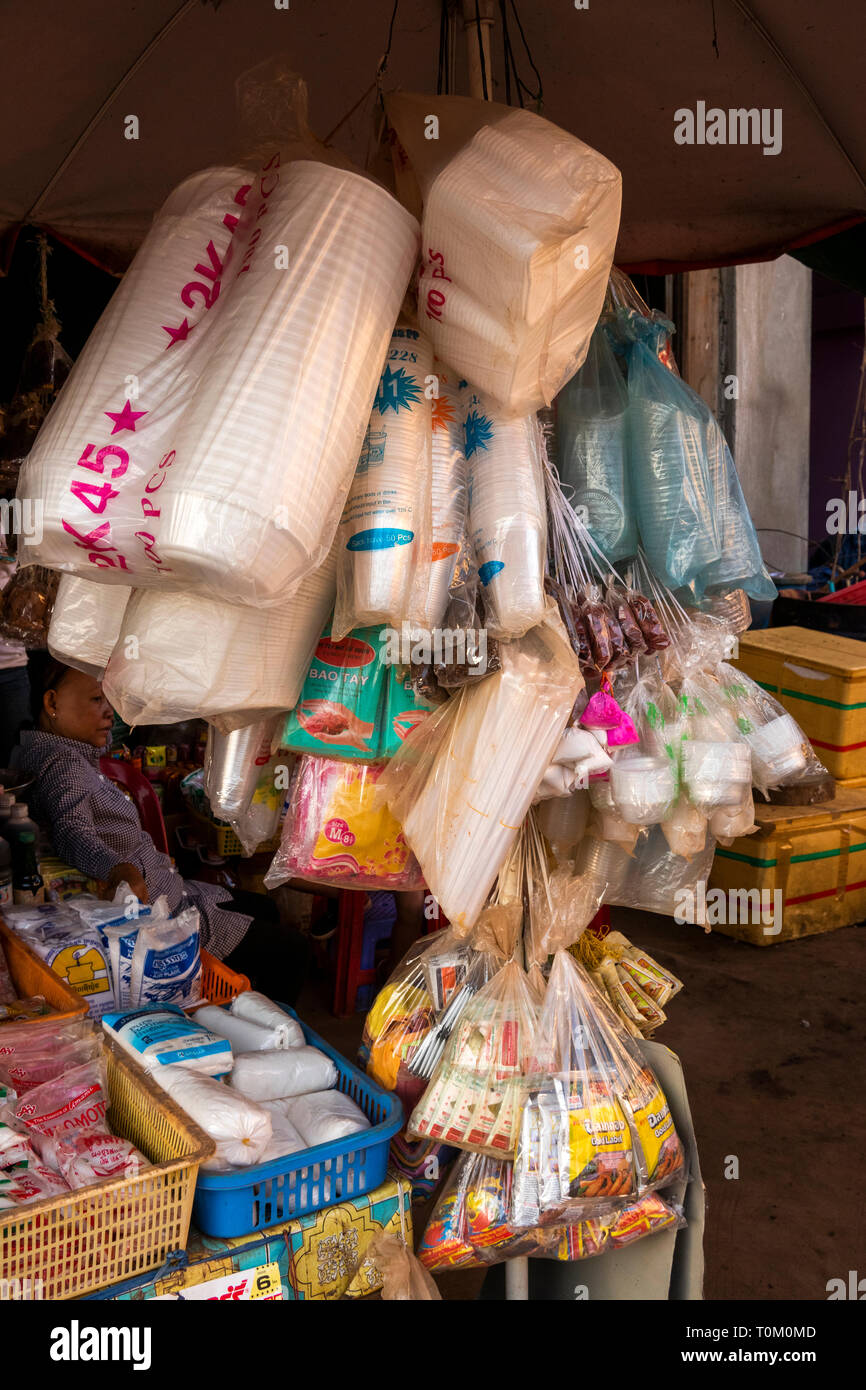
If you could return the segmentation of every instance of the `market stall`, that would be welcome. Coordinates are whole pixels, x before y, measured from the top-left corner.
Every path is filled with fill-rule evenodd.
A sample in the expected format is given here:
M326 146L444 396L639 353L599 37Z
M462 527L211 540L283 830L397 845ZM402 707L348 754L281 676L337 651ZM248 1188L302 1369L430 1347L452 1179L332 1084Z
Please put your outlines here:
M775 595L729 449L713 413L677 371L670 321L648 307L615 262L622 178L610 159L534 112L467 97L396 94L386 102L396 193L332 153L307 130L305 85L278 63L240 84L250 110L279 109L242 158L193 173L170 193L46 418L19 459L18 497L42 502L40 535L20 536L2 629L101 685L121 721L99 779L125 784L159 852L192 852L214 887L235 850L251 865L250 888L429 895L430 926L371 997L357 1066L290 1008L217 958L206 896L142 902L128 883L45 854L21 783L2 802L0 991L0 1279L10 1298L439 1298L442 1274L507 1266L508 1296L700 1298L701 1176L682 1071L656 1038L686 981L609 924L610 905L685 916L705 896L715 852L763 829L753 794L812 785L828 774L789 708L729 659L754 601Z

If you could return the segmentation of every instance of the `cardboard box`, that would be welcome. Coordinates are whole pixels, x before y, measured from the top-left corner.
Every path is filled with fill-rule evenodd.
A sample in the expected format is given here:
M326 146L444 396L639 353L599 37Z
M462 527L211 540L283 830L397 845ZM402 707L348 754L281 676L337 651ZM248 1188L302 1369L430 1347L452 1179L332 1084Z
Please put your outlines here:
M228 1301L267 1300L279 1301L328 1300L362 1297L381 1289L381 1277L364 1257L372 1236L381 1232L401 1233L412 1245L411 1187L407 1179L389 1176L389 1180L370 1193L253 1235L226 1239L208 1238L191 1228L186 1250L168 1267L129 1284L117 1285L93 1296L98 1299L132 1301L160 1299L175 1301L211 1300Z
M775 931L776 922L730 922L731 910L726 911L727 922L710 922L713 930L758 945L769 945L839 928L866 918L866 789L844 789L838 786L835 800L815 806L776 806L755 802L756 834L736 839L730 847L717 846L707 890L755 890L768 893L767 904L772 904L775 891L781 891L781 931Z
M743 633L739 638L739 652L734 664L773 694L801 726L829 772L838 780L866 776L866 642L799 627L781 627Z

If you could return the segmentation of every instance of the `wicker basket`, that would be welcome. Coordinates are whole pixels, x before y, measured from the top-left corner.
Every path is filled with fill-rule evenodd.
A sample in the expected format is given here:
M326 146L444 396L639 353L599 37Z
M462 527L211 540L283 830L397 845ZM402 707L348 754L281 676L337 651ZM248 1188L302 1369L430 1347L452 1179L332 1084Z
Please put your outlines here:
M58 1020L84 1017L88 1011L87 999L78 994L17 934L0 918L0 942L8 963L13 982L21 998L43 996L50 1007L50 1015ZM32 1022L43 1023L48 1015L44 1015ZM0 1034L3 1026L0 1022Z
M112 1131L131 1141L154 1165L136 1177L105 1180L79 1190L0 1213L0 1297L11 1299L72 1299L159 1268L171 1252L185 1249L199 1165L216 1151L214 1143L132 1059L107 1042L105 1048Z

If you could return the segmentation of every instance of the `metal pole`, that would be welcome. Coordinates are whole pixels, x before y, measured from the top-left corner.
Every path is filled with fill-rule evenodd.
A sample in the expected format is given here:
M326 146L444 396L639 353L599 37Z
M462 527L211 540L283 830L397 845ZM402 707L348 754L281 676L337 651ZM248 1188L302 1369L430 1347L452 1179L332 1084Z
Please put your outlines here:
M485 99L485 75L486 79L486 99L492 100L493 94L491 48L491 35L494 23L494 0L463 0L462 6L467 49L470 95L478 99Z

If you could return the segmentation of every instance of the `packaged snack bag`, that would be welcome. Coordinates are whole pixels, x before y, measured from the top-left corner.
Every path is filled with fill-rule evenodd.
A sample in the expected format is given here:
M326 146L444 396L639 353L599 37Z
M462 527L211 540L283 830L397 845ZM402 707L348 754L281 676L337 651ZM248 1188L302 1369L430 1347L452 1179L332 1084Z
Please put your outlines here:
M456 1147L509 1157L516 1148L520 1113L527 1088L527 1068L532 1057L533 1041L539 1005L522 968L512 959L466 1004L428 1087L412 1114L408 1127L410 1137L439 1139Z
M299 761L280 845L264 881L269 889L295 876L352 888L395 889L407 890L423 886L420 870L403 835L401 826L375 791L383 769L370 763L356 766L328 758L305 756Z
M515 1209L519 1224L528 1225L547 1220L592 1216L612 1199L631 1199L677 1175L684 1168L684 1155L663 1093L650 1068L646 1066L606 999L594 990L584 970L568 952L556 953L537 1029L530 1095L524 1106L515 1169Z

